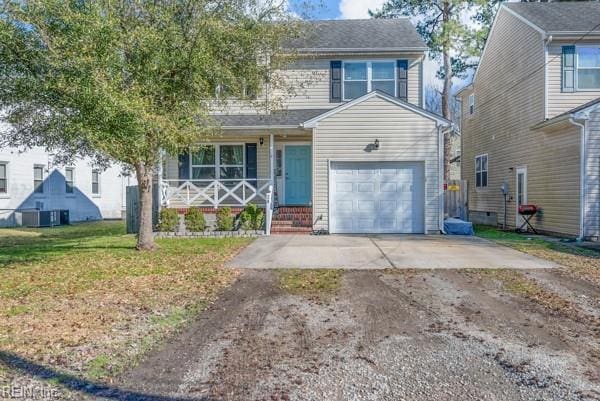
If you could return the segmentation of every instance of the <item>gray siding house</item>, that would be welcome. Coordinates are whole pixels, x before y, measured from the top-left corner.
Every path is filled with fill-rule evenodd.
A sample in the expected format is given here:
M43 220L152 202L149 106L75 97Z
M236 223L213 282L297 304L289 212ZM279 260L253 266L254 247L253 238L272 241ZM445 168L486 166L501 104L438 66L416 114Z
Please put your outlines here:
M290 233L319 231L333 233L438 233L442 225L443 195L441 145L443 131L452 127L450 122L423 109L423 61L427 48L408 18L391 20L355 20L306 22L304 36L287 44L297 57L277 74L293 89L292 93L266 87L259 96L265 100L277 98L276 106L258 109L248 102L236 101L214 112L213 118L221 124L221 134L207 139L198 150L165 157L160 182L162 207L184 209L198 206L207 214L224 205L238 209L249 203L256 203L267 209L267 232Z
M470 219L475 222L504 225L508 228L520 227L524 220L518 213L519 205L534 204L541 210L532 220L534 227L539 231L581 238L598 238L600 234L600 131L600 2L559 2L554 3L504 3L500 8L491 30L473 82L457 94L462 103L462 177L468 181ZM504 197L500 189L506 183L509 190L505 209Z

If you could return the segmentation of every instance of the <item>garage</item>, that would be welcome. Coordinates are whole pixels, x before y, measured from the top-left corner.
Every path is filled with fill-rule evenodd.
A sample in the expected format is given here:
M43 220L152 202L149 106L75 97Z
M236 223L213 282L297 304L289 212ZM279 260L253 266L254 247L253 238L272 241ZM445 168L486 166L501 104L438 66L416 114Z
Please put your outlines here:
M330 233L425 233L424 215L425 203L425 175L423 162L360 162L341 161L330 163L330 229Z

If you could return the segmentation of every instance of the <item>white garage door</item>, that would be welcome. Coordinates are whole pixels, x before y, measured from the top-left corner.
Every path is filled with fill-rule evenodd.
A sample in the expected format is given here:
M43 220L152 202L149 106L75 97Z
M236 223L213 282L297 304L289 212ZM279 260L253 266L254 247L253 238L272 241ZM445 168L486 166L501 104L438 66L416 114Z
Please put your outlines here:
M424 163L415 162L331 162L330 209L329 213L331 233L424 233L424 210L425 188Z

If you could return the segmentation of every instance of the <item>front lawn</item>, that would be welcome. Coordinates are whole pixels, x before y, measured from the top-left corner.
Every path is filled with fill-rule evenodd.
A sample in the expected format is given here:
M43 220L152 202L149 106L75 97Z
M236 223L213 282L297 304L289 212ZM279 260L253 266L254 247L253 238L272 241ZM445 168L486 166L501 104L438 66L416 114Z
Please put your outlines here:
M157 241L161 248L152 254L134 251L135 237L126 234L123 222L96 222L63 227L39 229L0 229L0 350L4 356L11 355L88 379L107 379L133 364L142 354L207 306L221 290L235 279L237 272L222 267L223 263L234 255L251 240L240 238L206 239L164 239ZM14 379L14 372L0 359L0 386Z
M564 243L557 241L552 241L538 237L521 234L511 231L503 231L494 227L486 226L475 226L475 234L478 236L538 257L550 260L558 264L562 267L561 272L573 275L583 279L596 285L600 285L600 253L596 251L580 247L573 243Z

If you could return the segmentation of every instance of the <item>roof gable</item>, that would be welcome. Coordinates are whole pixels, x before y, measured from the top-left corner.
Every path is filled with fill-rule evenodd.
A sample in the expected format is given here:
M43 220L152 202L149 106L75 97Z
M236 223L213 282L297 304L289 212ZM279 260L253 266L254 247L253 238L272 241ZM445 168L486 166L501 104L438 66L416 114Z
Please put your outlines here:
M389 95L383 92L378 91L374 91L369 93L337 107L326 112L307 121L303 125L304 128L315 128L319 122L363 102L375 97L378 97L387 101L397 106L413 112L433 121L437 124L448 127L452 126L452 122L438 115Z

